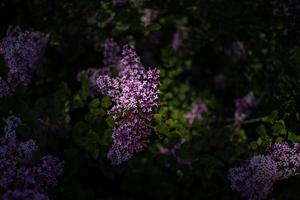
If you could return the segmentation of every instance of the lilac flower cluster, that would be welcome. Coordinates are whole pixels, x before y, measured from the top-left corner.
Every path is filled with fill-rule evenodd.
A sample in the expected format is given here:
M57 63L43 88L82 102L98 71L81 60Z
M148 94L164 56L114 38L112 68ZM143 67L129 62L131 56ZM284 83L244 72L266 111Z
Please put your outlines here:
M177 50L183 45L183 41L185 38L186 34L183 28L178 28L180 29L177 29L173 36L172 44L172 48L175 50Z
M140 19L144 26L148 26L150 25L152 21L156 19L158 15L158 12L156 10L150 9L146 8L148 9L144 9L143 14L144 15L140 18L142 19Z
M111 38L109 38L105 40L104 47L104 67L99 69L95 68L90 68L86 70L82 71L77 74L77 81L80 81L83 75L85 75L89 78L91 85L90 91L91 91L92 96L97 95L98 91L97 87L97 83L96 81L99 76L104 75L110 75L111 73L111 68L114 68L120 71L122 70L121 66L119 63L121 58L119 54L120 54L120 48L116 42Z
M247 118L250 113L250 109L254 107L257 103L256 99L253 94L252 92L241 98L236 99L234 103L235 103L236 110L235 113L235 122L238 123L239 123L245 120L245 118Z
M300 144L294 144L292 149L287 143L276 143L278 144L270 145L267 149L267 151L272 159L277 163L278 173L280 179L286 179L291 176L295 175L300 167Z
M231 53L235 56L240 59L245 59L246 57L246 52L244 42L240 41L236 41L232 43L232 51Z
M127 4L127 0L112 0L113 5L116 6L121 6L125 4L126 2Z
M277 143L279 144L270 145L267 149L267 155L263 156L259 155L254 157L247 161L239 167L234 168L230 168L228 177L231 183L232 189L236 191L241 193L243 197L248 199L255 200L259 200L271 198L274 182L281 180L286 179L297 174L297 170L299 169L300 165L300 144L294 144L292 149L287 143Z
M231 181L231 185L232 189L236 191L241 193L243 197L248 199L255 200L265 199L268 198L272 191L273 185L277 178L277 169L275 161L268 156L254 156L253 158L242 165L242 166L230 169L229 172L229 180Z
M120 48L118 44L111 38L109 38L105 40L104 47L104 65L107 66L118 66L118 64L120 60L120 55L119 57L120 52Z
M16 128L22 124L21 120L18 117L12 116L7 118L4 130L4 135L0 140L0 188L4 193L0 195L1 199L7 200L12 199L21 199L19 200L27 199L48 200L47 193L48 187L57 184L57 177L62 173L63 167L63 163L56 157L49 155L43 157L38 164L34 165L32 157L34 152L36 152L38 148L35 141L30 139L30 140L23 142L16 141Z
M0 75L0 98L11 95L13 91L13 88L11 86L7 81L3 80L3 79Z
M49 36L39 32L22 31L20 27L9 26L6 37L2 39L0 43L1 51L9 68L8 73L8 80L11 84L15 85L19 83L26 86L31 82L32 77L31 73L43 53L47 43L49 39Z
M176 158L176 159L179 164L186 165L190 165L192 164L192 160L188 159L184 159L177 155L176 152L176 151L180 149L182 145L186 142L186 139L181 139L181 141L177 143L172 147L171 148L161 147L159 149L159 153L163 155L171 155Z
M191 111L185 114L184 117L189 123L191 125L197 120L201 120L203 118L203 114L208 112L207 106L202 102L201 101L197 101L192 104L192 108Z
M107 75L98 76L97 83L99 91L104 95L110 96L115 104L108 113L110 115L116 120L116 126L113 131L112 137L113 141L112 147L108 153L108 157L112 162L115 165L119 164L127 160L135 153L143 150L147 146L148 138L151 133L151 129L148 124L152 121L154 109L158 107L159 89L159 69L146 70L140 61L140 59L134 50L127 45L123 47L122 57L120 64L121 70L116 78L113 78Z

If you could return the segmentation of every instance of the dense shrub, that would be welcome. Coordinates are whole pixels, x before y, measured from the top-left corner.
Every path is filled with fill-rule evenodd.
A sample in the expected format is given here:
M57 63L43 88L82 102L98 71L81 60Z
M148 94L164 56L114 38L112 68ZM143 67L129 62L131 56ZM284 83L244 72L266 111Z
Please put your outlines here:
M3 131L0 135L0 199L149 199L299 199L299 187L300 97L300 2L296 0L249 1L217 0L196 0L192 1L176 0L157 1L153 0L31 0L27 1L13 0L2 0L0 4L0 82L0 127Z

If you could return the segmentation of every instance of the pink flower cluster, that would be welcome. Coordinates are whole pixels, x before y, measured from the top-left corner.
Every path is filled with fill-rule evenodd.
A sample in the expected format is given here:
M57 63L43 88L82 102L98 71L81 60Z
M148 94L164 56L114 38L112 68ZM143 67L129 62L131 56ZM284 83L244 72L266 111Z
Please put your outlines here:
M185 139L181 139L181 141L175 144L173 147L169 148L164 147L160 147L159 152L160 154L165 155L171 155L176 158L176 159L179 164L186 165L190 165L192 164L192 160L186 159L181 158L181 157L176 154L176 151L180 149L181 147L186 141Z
M158 12L157 11L152 9L147 8L142 12L144 12L142 17L140 18L142 19L140 19L144 26L149 26L152 22L152 21L156 19L158 15Z
M252 92L241 98L236 99L234 103L235 103L236 110L235 113L235 122L238 123L242 122L243 121L248 117L250 113L250 109L254 107L257 103L256 99L254 96Z
M178 28L174 34L173 33L172 47L175 51L179 49L179 48L183 46L183 42L186 36L186 30L185 32L184 28Z
M229 169L229 180L230 180L232 189L236 191L241 193L243 197L248 199L255 200L261 200L271 198L274 182L281 180L286 179L297 174L297 170L299 169L300 165L300 144L294 144L292 148L286 143L277 143L279 144L274 144L267 147L267 155L254 156L239 167Z
M111 149L108 153L108 157L115 166L127 160L135 153L143 150L147 145L149 137L151 133L151 128L147 125L152 121L154 109L158 107L159 93L159 70L157 69L146 70L140 61L140 59L134 50L127 45L123 47L122 58L119 64L121 70L116 78L114 78L108 75L100 75L97 79L97 84L99 92L103 94L111 97L115 105L109 110L108 114L112 116L116 121L116 126L113 130L112 138L113 142Z
M196 120L201 120L203 118L203 114L208 112L208 108L207 107L203 102L199 101L192 103L192 108L190 112L186 113L184 116L185 119L188 120L188 121L191 126Z

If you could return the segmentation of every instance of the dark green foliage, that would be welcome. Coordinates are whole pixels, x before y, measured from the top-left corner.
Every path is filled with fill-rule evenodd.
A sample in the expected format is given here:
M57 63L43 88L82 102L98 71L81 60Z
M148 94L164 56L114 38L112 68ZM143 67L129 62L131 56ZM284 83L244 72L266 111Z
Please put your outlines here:
M189 1L183 0L145 0L138 4L131 1L120 7L114 7L110 0L31 0L27 1L15 0L1 0L0 5L0 35L5 37L5 31L8 25L15 24L25 29L36 30L50 34L50 42L43 59L43 65L36 70L33 82L28 88L17 87L13 96L0 99L0 112L1 120L12 114L21 117L31 131L24 128L21 138L36 138L42 151L54 154L64 160L66 167L58 185L51 190L50 196L54 199L72 200L127 199L240 199L239 195L231 190L227 177L228 169L238 164L251 156L263 153L266 145L281 141L292 143L300 142L300 49L295 30L286 13L281 12L287 5L287 1L277 0L266 1L200 0ZM107 37L112 37L121 45L129 43L135 45L145 67L159 67L161 75L160 106L155 112L151 127L153 132L147 150L137 154L130 160L119 166L112 166L106 156L111 144L111 134L115 124L115 120L106 113L114 104L109 97L91 95L91 84L87 76L83 75L78 82L75 77L82 69L103 67L103 43ZM252 91L259 101L246 120L239 125L234 123L234 100ZM277 183L273 192L276 199L299 199L299 177ZM204 115L202 119L190 125L183 115L191 110L192 103L200 99L208 108L209 112ZM160 147L171 148L182 140L186 142L175 152L179 158L193 160L191 165L181 164L173 155L163 155L159 153ZM187 34L182 46L176 51L171 47L174 32L179 28L183 28ZM144 7L158 11L158 17L147 27L140 22ZM232 44L237 41L243 42L245 49L244 55L239 57L232 52ZM1 57L0 66L0 76L6 75L6 65ZM221 83L216 83L217 77L222 77Z

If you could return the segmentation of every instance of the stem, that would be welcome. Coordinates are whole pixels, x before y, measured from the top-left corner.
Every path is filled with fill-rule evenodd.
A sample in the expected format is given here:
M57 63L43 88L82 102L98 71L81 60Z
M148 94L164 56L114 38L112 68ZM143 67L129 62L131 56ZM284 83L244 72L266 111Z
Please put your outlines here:
M261 122L261 118L256 118L252 119L246 120L240 123L242 124L242 125L254 123Z

